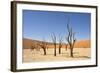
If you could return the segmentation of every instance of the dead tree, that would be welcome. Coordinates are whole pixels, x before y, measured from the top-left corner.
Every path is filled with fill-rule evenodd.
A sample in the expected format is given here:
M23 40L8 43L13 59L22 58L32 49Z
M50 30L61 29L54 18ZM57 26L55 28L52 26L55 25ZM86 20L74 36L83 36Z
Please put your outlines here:
M34 50L37 49L35 41L33 44L32 43L30 48L33 55L33 52L35 55Z
M47 43L44 39L43 41L41 41L40 47L43 49L44 53L44 55L46 55Z
M40 43L36 43L36 51L40 51L40 45L39 47Z
M69 19L68 21L67 28L68 32L68 36L66 38L67 41L70 49L70 56L73 57L73 51L74 45L76 41L75 36L74 38L75 34L72 29L73 28L69 26Z
M54 47L54 56L56 56L56 37L54 33L51 35L51 36Z
M68 46L68 44L65 44L65 49L67 52Z
M36 49L36 44L34 42L31 46L31 51L35 51L33 50Z
M62 41L63 41L61 36L59 34L59 54L61 54L61 49L63 44Z

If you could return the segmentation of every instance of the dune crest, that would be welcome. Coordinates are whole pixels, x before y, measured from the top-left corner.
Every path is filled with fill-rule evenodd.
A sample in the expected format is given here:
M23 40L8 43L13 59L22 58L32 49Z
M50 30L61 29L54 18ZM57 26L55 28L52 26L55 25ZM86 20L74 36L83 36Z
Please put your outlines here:
M30 47L34 44L39 44L43 41L29 39L25 38L23 38L23 49L27 49L32 48ZM91 46L91 41L89 40L80 40L76 41L76 42L74 46L74 48L90 48ZM49 42L47 42L49 48L53 48L53 43ZM65 48L65 44L63 44L62 48ZM58 48L58 43L57 46ZM69 46L68 45L68 47L69 47Z

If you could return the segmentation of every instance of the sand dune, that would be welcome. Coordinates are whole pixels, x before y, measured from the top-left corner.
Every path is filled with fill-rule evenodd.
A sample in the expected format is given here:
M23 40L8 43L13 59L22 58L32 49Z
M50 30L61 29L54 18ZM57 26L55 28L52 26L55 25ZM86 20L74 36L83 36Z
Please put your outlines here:
M74 47L77 48L90 48L91 46L91 41L89 40L80 40L76 42Z
M89 40L79 40L77 41L76 42L74 48L90 48L91 46L91 41ZM38 44L42 42L41 41L28 39L24 38L23 41L23 49L27 49L32 48L30 47L34 44ZM47 42L48 46L48 48L53 48L54 47L53 43ZM65 48L66 45L64 43L62 48ZM58 45L57 43L57 47L58 49Z

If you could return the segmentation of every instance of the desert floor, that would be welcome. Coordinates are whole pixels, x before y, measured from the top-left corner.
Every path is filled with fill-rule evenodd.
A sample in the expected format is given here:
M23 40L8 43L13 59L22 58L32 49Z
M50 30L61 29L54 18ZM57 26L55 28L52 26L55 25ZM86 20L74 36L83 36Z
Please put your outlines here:
M23 62L39 62L52 61L62 61L75 60L83 60L90 59L91 55L91 49L89 48L74 48L74 57L72 57L74 58L70 57L70 51L68 48L67 51L65 49L61 49L61 54L58 54L58 48L57 51L57 56L54 56L54 49L47 49L47 55L43 55L43 49L39 49L41 50L39 51L35 49L36 50L27 49L23 49Z

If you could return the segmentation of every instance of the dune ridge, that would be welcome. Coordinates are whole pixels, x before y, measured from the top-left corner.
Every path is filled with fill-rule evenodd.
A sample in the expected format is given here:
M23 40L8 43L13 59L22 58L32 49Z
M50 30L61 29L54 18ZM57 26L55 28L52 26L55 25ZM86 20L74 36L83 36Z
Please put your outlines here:
M34 44L39 44L44 41L35 40L31 39L23 38L23 49L27 49L32 48L30 47ZM90 48L91 46L91 41L89 40L80 40L76 41L76 42L74 46L74 48ZM54 46L53 47L53 43L49 42L46 42L48 46L48 48L53 48ZM62 48L65 48L66 45L65 44L64 42ZM57 42L57 46L58 48L58 44ZM69 46L68 47L69 49Z

